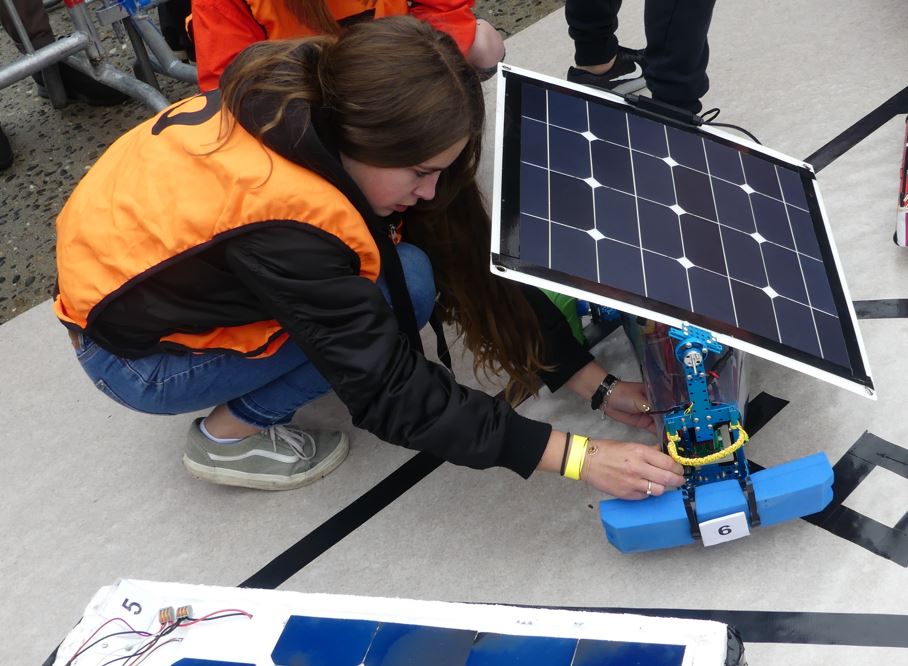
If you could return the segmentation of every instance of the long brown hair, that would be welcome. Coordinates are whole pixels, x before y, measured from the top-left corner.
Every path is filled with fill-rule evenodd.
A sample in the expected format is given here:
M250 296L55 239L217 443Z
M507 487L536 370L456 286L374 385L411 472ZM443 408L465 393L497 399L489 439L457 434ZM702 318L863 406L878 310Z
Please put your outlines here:
M341 27L330 11L325 0L284 0L286 8L293 13L303 25L307 26L317 34L338 35L341 31Z
M338 36L330 35L283 42L260 42L243 51L225 72L221 82L223 103L235 117L246 96L260 92L279 93L273 119L261 131L280 124L291 101L303 99L328 111L338 151L352 159L379 167L410 167L426 161L467 137L466 148L440 176L433 201L422 201L406 214L405 238L422 248L430 257L440 295L438 303L444 322L456 324L474 358L474 371L495 374L505 371L510 377L507 396L514 401L538 389L537 372L543 368L543 341L537 318L515 283L491 275L489 268L491 223L474 178L479 161L485 112L482 89L474 68L465 61L452 38L411 17L392 17L353 25Z

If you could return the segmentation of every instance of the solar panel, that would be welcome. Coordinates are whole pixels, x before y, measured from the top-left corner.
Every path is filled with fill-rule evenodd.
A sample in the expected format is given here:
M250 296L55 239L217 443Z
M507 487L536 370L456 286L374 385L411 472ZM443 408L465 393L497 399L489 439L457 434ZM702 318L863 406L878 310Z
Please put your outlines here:
M504 276L570 294L677 327L685 321L716 333L719 341L780 363L873 398L873 385L856 320L831 237L814 172L810 165L707 126L696 127L637 108L619 97L505 65L499 75L492 252L493 269Z

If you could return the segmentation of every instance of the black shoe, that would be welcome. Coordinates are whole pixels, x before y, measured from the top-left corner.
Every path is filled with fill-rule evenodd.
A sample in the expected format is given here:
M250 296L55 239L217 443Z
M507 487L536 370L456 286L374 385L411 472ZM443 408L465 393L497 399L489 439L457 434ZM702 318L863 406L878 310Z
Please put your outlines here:
M638 57L642 60L642 50L622 49L620 46L615 62L611 69L603 74L597 75L575 67L570 67L567 74L567 80L571 82L598 88L619 94L626 94L635 92L645 87L646 83L643 77L643 69L640 61L634 58ZM640 54L635 57L631 54Z
M67 95L70 99L85 103L92 106L114 106L122 103L128 99L127 95L106 85L71 67L64 62L58 64L62 81ZM48 94L44 84L42 75L39 71L33 77L38 85L38 95L48 99Z
M623 54L623 58L629 59L640 64L641 68L645 69L645 49L633 49L622 46L619 46L619 54Z
M14 158L10 142L0 127L0 170L5 170L11 166Z

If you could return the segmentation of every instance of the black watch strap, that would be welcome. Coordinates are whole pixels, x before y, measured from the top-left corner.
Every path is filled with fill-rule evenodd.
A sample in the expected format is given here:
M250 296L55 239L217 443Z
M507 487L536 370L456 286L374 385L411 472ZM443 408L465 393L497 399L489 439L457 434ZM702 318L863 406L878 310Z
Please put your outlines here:
M599 410L603 403L605 397L613 385L620 381L619 378L609 373L606 376L596 390L591 399L590 405L592 410Z

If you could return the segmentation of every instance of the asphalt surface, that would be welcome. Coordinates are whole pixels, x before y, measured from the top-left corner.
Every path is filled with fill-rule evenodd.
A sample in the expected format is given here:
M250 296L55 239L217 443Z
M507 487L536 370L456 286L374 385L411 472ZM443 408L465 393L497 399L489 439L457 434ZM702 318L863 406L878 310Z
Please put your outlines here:
M16 160L10 168L0 173L0 324L51 297L55 275L55 218L78 181L109 144L130 128L149 117L150 109L132 100L116 107L100 108L74 102L59 111L38 95L34 82L28 78L0 91L0 124L12 143ZM564 0L543 0L496 2L489 0L478 0L475 10L478 15L487 19L507 37L560 7ZM134 56L130 48L120 43L110 28L100 28L110 63L130 73ZM161 91L173 102L195 92L192 85L160 77ZM72 30L69 17L61 4L50 11L51 23L57 36L64 36ZM0 64L9 63L20 55L11 41L0 32Z

